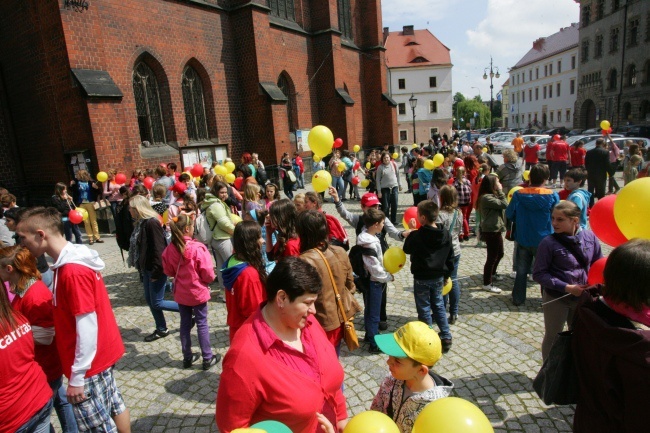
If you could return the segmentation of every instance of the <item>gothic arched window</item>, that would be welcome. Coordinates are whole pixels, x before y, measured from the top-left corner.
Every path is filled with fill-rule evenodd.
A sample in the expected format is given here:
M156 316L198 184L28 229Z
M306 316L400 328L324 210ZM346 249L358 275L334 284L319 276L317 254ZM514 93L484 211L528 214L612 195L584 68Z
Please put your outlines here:
M141 141L147 141L151 143L166 143L166 139L162 112L157 78L151 68L145 62L140 62L134 67L133 78L133 85L136 108Z
M292 87L290 82L284 73L280 75L277 84L278 88L280 89L287 98L287 116L289 131L295 131L297 128L295 122L294 110L295 104L295 96L292 91Z
M271 15L287 20L291 21L295 21L294 6L294 0L268 0L268 5L271 10Z
M190 141L208 140L208 135L204 99L203 84L198 74L191 66L187 66L183 71L182 84L182 90L188 137Z

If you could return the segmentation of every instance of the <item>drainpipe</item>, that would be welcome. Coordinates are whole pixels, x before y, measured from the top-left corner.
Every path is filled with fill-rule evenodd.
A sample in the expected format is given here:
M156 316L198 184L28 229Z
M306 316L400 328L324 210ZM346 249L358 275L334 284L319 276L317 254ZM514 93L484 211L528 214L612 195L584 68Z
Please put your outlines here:
M623 89L623 85L625 80L625 49L627 41L626 40L627 21L628 13L628 1L626 1L624 8L623 33L622 41L622 45L621 72L621 76L619 90L617 97L616 124L617 126L621 126L620 122L621 102Z

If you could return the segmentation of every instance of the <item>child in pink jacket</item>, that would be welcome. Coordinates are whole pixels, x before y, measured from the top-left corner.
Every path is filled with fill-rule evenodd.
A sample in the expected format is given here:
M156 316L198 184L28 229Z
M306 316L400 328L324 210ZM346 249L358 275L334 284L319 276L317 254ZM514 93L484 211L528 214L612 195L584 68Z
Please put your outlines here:
M222 355L213 353L210 341L208 321L207 317L209 311L207 302L211 296L208 284L215 279L215 275L211 256L205 245L193 239L195 214L182 213L170 220L170 227L172 235L171 243L167 246L162 255L163 263L163 269L166 275L174 278L174 286L173 290L174 300L179 304L180 320L180 337L183 355L183 368L190 368L193 363L198 360L199 354L192 354L190 330L196 325L203 359L202 370L207 370L220 361Z

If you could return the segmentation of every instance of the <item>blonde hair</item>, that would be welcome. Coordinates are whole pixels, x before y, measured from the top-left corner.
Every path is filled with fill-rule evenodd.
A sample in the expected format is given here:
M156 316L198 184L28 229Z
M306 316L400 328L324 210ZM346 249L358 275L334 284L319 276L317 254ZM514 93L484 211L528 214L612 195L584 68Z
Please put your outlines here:
M251 183L247 183L244 189L244 200L248 201L249 202L256 202L259 200L259 196L261 189L259 185Z
M87 182L92 180L91 179L89 172L86 170L82 169L77 172L77 176L78 180Z
M184 239L185 229L192 226L194 222L191 216L184 213L181 213L176 217L170 220L169 224L171 231L172 239L171 237L171 242L176 248L183 257L185 250L186 243Z
M135 195L129 199L129 206L135 210L137 215L137 220L144 219L154 218L158 218L159 214L152 208L147 198L139 195Z

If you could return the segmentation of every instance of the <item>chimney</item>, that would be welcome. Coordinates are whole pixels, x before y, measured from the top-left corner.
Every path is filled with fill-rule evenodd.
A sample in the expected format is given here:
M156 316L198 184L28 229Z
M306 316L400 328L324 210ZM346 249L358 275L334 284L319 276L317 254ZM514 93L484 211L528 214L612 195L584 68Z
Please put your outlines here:
M383 41L384 45L387 38L389 35L389 27L383 27Z
M410 26L403 26L403 34L404 36L409 35L414 35L414 26L412 25L408 25Z
M545 37L541 37L539 38L533 42L533 48L538 51L541 51L543 47L545 41Z

